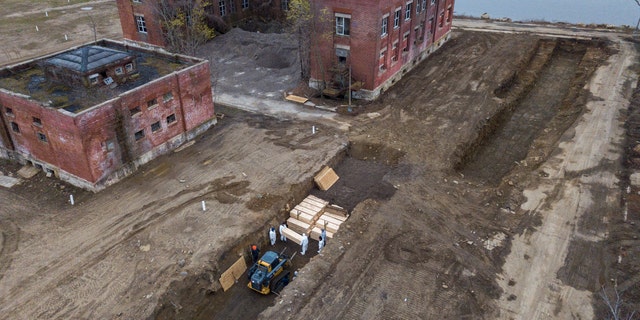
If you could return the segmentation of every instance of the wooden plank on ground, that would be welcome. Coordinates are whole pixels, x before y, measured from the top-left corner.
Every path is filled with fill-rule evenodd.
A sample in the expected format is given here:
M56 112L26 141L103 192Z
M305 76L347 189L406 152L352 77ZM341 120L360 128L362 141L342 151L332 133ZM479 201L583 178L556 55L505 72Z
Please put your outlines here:
M287 221L288 228L290 228L294 231L301 234L307 232L311 225L302 221L293 218L289 218Z
M320 189L324 191L328 190L331 186L337 182L339 178L333 169L327 166L325 166L314 178L315 183L317 184Z
M287 95L285 98L286 100L300 103L304 103L308 101L308 99L306 98L294 95Z
M329 204L329 202L323 199L317 197L313 195L309 195L304 199L307 199L311 200L316 201L325 206Z
M284 229L283 232L287 238L287 239L299 244L301 243L302 238L301 234L300 234L290 229L292 228L286 228L288 229Z
M233 265L222 274L219 281L223 289L223 291L227 291L242 275L247 269L246 262L244 257L240 257Z
M321 228L316 226L316 227L313 228L310 234L310 238L315 240L318 241L321 233ZM326 234L327 238L331 239L334 235L334 233L327 231Z

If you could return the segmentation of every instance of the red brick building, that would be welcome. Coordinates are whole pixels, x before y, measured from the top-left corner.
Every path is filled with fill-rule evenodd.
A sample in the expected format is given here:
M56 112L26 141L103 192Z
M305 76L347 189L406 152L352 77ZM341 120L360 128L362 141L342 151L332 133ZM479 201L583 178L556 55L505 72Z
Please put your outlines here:
M163 39L161 27L156 16L155 0L116 0L124 38L130 40L144 42L158 46L165 47ZM237 22L248 17L258 15L268 15L272 17L280 15L289 5L289 0L203 0L206 3L205 10L207 14L221 18L226 23L231 27Z
M318 29L313 34L311 53L311 74L310 85L317 88L330 87L341 89L348 87L348 75L350 66L352 83L356 83L353 94L354 98L373 99L392 85L417 64L441 46L449 37L452 23L454 0L314 0Z
M173 55L101 39L97 44L83 46L0 69L0 157L13 159L23 163L29 163L70 183L94 191L98 191L135 171L137 167L193 138L216 123L210 81L209 61L178 55Z

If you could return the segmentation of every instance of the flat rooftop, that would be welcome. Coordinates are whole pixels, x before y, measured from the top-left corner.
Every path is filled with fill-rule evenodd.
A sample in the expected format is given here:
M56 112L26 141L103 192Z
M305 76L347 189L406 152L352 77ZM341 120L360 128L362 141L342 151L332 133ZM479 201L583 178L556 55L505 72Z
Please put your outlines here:
M91 107L114 98L121 94L141 86L179 70L195 65L204 60L178 55L168 54L131 46L127 46L118 42L106 40L101 40L96 44L86 45L0 69L0 88L13 92L26 95L46 106L65 110L74 113L79 113ZM76 70L80 72L84 69L88 72L100 66L122 58L128 55L134 56L138 74L136 78L115 86L100 86L88 88L81 86L73 86L60 82L50 80L45 77L44 67L47 63L62 66Z

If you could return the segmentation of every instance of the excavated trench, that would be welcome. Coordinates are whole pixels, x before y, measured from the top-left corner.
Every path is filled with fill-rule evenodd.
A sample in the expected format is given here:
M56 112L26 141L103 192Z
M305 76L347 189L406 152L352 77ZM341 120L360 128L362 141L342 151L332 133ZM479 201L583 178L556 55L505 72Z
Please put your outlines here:
M501 100L501 109L492 117L488 118L479 131L476 140L462 147L463 151L455 169L466 177L496 186L513 168L521 163L535 146L533 141L552 131L556 131L555 140L573 123L582 110L582 105L579 105L580 96L585 94L582 88L597 65L588 53L590 48L595 48L602 45L596 42L573 40L540 40L536 51L528 62L510 78L494 91L495 96Z
M299 184L291 186L290 194L291 198L277 215L255 233L238 240L236 244L222 255L218 261L211 261L211 268L197 275L187 275L180 281L174 281L160 300L158 306L150 319L252 319L275 302L275 294L264 296L250 290L246 286L246 272L235 285L225 292L220 288L218 281L220 274L237 260L240 253L245 252L248 257L248 247L252 244L257 244L262 248L279 252L284 251L290 255L299 250L300 246L290 241L286 245L278 241L275 247L270 247L266 236L268 228L287 218L289 213L283 208L291 207L300 202L310 193L351 211L360 202L367 199L385 200L392 196L396 190L391 183L385 181L385 176L396 170L403 170L397 166L405 153L382 145L359 142L353 142L344 150L326 164L332 167L340 178L329 190L323 191L316 188L311 178ZM304 267L316 254L317 242L311 240L308 253L304 256L296 254L292 261L294 271Z

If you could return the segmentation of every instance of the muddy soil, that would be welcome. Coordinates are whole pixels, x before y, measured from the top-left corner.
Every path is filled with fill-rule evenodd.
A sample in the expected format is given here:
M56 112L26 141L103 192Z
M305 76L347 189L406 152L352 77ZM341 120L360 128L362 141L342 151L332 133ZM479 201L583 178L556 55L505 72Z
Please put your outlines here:
M505 288L525 286L519 279L507 279L502 287L503 264L511 252L509 244L514 237L532 232L543 225L545 219L520 206L529 197L521 192L528 186L535 186L546 173L537 171L540 164L550 159L565 134L587 110L585 102L592 97L585 87L595 71L616 50L606 41L549 40L529 36L465 32L458 34L437 53L418 67L384 95L378 106L373 106L379 114L357 118L351 135L352 143L376 143L403 155L398 162L399 170L389 172L384 180L398 189L388 200L366 200L355 207L349 226L327 250L328 259L310 262L305 268L323 280L301 279L286 289L277 305L261 314L261 318L286 315L286 318L349 318L410 319L513 318L509 304L519 305L520 293ZM591 254L594 248L575 241L571 247L573 256L602 257L601 266L582 260L568 259L558 272L559 276L571 274L564 284L580 290L596 291L595 286L579 283L581 278L597 284L606 257ZM591 299L587 298L574 303L555 304L557 317L572 311L589 319ZM530 252L513 258L523 268L538 261L539 255ZM592 218L583 222L585 233L601 231L603 221ZM600 209L593 208L592 212L612 212L611 202ZM558 248L558 256L562 257L566 249ZM419 90L426 84L429 90Z
M637 59L635 49L622 39L562 40L523 34L458 31L448 43L406 76L376 102L364 105L359 116L340 118L352 126L347 133L323 121L312 122L267 117L220 106L217 111L226 116L187 149L154 160L131 177L97 195L87 194L40 175L14 189L0 189L0 244L0 313L11 319L121 318L136 319L260 318L265 319L537 319L603 316L605 311L595 292L617 282L631 308L637 307L637 262L634 257L639 209L636 184L627 191L619 186L622 116L637 79L629 64ZM249 290L241 280L225 294L216 280L254 242L266 248L267 229L287 216L286 209L312 192L353 210L352 215L320 255L293 258L300 275L278 296L261 296ZM222 46L207 46L203 55L219 56L220 71L216 91L276 98L297 82L294 59L277 60L282 54L289 55L296 46L279 47L282 35L259 36L241 31L240 43L229 40ZM335 188L323 193L313 190L312 176L325 164L331 165L341 177ZM628 175L636 167L636 127L628 127ZM65 201L71 192L79 197L73 208ZM623 197L628 206L626 221L621 217ZM258 90L251 85L255 81L269 82ZM313 136L309 129L313 123L320 130ZM201 200L209 205L204 213L200 208ZM1 172L17 169L2 164Z

